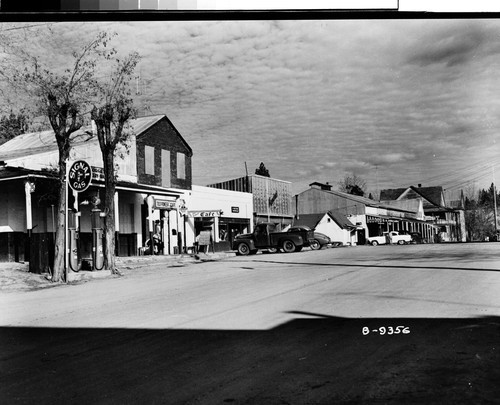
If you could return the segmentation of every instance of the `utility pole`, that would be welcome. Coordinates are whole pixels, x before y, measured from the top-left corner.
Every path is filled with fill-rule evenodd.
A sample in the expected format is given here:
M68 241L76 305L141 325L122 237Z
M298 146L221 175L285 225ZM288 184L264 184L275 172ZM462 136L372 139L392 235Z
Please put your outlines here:
M494 214L495 232L496 240L498 240L499 234L498 229L498 225L497 214L498 216L497 209L497 195L495 177L494 165L492 166L493 176L493 196Z

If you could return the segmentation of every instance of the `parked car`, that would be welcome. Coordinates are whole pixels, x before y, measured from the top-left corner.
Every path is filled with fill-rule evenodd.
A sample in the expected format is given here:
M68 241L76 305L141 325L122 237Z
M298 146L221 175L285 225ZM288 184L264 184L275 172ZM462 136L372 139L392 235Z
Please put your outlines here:
M409 233L412 238L411 244L417 244L426 243L426 241L422 236L421 234L416 232Z
M387 244L388 236L391 240L391 243L396 243L400 245L409 244L412 240L411 235L401 234L396 231L392 231L388 232L384 232L382 236L368 237L366 242L374 246L382 244Z
M314 236L308 240L308 244L312 250L318 250L324 247L329 245L331 243L331 239L326 235L322 233L316 231L312 231ZM296 226L290 228L287 232L308 231L312 230L307 226Z

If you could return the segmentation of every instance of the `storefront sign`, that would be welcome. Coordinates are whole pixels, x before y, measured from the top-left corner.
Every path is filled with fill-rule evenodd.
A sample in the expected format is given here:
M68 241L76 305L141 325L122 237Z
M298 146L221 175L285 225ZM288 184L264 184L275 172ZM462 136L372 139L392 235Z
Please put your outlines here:
M99 180L103 181L105 180L104 176L104 172L103 168L99 167L92 166L92 179L95 180Z
M217 217L221 216L222 212L221 210L217 210L209 211L205 210L201 210L199 211L188 211L188 216L191 217Z
M366 222L369 223L376 223L381 224L388 223L399 222L396 220L387 218L377 217L367 216Z
M157 209L163 209L170 210L175 209L176 205L175 201L166 200L160 199L155 199L154 202L154 208Z
M231 207L231 212L234 213L239 213L239 207Z
M78 192L82 192L86 190L90 185L92 178L92 170L90 165L86 161L80 160L73 163L70 168L68 174L68 184L74 191Z

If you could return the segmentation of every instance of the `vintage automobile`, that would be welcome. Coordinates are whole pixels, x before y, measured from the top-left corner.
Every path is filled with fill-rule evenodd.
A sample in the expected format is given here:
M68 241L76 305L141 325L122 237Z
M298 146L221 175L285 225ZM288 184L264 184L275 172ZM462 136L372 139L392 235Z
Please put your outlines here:
M375 236L367 238L367 243L375 246L384 244L391 243L402 245L411 243L412 239L412 235L400 234L396 231L391 231L389 232L384 232L382 236ZM387 240L390 239L390 242Z
M309 246L309 240L313 238L313 232L302 229L293 231L283 232L279 232L279 225L274 223L264 222L256 225L253 233L237 235L234 239L232 249L237 251L237 254L244 255L255 254L259 250L266 250L270 252L276 252L281 249L286 253L297 252L301 250L305 246Z
M308 240L308 244L312 250L318 250L322 248L331 244L331 239L326 235L320 232L312 231L313 235L311 239ZM300 231L300 230L309 232L312 230L307 226L296 226L289 228L288 232Z

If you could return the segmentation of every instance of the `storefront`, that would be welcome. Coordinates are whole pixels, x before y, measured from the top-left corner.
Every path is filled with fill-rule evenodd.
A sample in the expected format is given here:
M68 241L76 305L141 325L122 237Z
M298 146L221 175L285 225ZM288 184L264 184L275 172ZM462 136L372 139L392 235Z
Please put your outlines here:
M251 221L253 212L252 194L248 193L217 189L209 187L193 186L186 218L188 237L188 246L194 246L197 241L202 251L225 251L231 249L233 239L238 234L250 232L252 231Z

